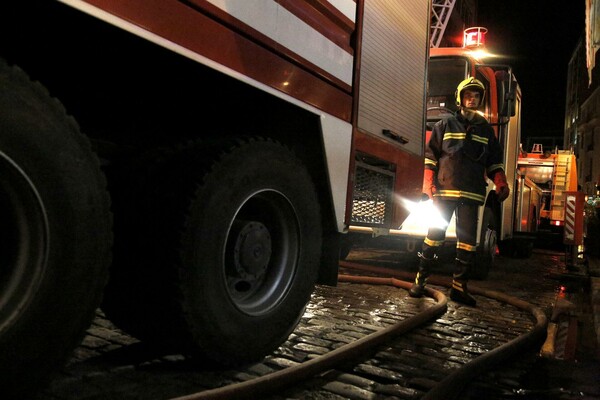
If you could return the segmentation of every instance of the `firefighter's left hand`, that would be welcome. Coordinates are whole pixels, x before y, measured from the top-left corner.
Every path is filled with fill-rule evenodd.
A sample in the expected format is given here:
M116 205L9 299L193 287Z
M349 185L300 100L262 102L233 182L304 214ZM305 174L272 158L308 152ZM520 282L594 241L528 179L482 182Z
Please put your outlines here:
M495 190L499 201L502 202L507 199L510 193L510 190L508 186L505 174L501 169L500 171L496 172L493 180L496 187Z
M510 193L510 189L509 189L508 185L504 184L505 185L496 185L496 189L495 190L499 201L502 202L507 199Z

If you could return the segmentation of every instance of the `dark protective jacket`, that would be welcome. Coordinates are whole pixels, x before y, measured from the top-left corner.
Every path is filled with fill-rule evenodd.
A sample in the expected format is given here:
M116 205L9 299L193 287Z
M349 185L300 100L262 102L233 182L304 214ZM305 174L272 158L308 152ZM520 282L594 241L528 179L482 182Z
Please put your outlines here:
M442 199L462 199L480 204L484 204L487 184L485 178L486 174L492 180L496 172L504 169L502 148L495 136L493 129L484 117L477 115L470 121L464 118L459 112L454 113L456 114L445 117L434 125L430 139L425 147L425 168L435 170L435 180L436 192L433 196Z

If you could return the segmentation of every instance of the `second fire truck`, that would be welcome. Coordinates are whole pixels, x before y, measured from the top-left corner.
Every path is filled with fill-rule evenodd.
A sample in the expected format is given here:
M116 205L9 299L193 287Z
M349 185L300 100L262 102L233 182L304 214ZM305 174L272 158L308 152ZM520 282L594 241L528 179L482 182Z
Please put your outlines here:
M548 238L563 239L566 213L565 192L574 192L578 191L577 180L577 163L575 154L570 150L545 150L541 144L534 144L530 152L521 151L518 159L517 180L517 189L523 193L516 206L517 221L524 229L531 230L537 225L540 232L549 233Z
M464 47L431 48L429 61L427 99L427 140L433 126L443 114L454 113L457 109L455 92L458 83L468 77L475 77L486 85L486 95L479 111L490 123L504 149L504 166L512 192L509 198L501 203L496 199L493 182L488 182L486 202L479 210L477 255L473 276L480 279L487 277L497 251L519 256L530 256L536 236L537 222L523 224L521 213L525 210L535 213L526 217L533 218L536 213L522 203L537 200L529 196L530 190L518 169L520 142L521 90L510 66L492 63L484 45L485 28L478 27L465 30ZM404 201L404 206L411 211L410 216L402 223L395 226L391 224L375 227L364 224L356 218L350 230L352 234L388 235L400 242L404 242L408 251L418 251L427 232L426 218L436 215L427 202L419 203ZM447 232L447 244L451 247L456 239L454 219L450 222Z

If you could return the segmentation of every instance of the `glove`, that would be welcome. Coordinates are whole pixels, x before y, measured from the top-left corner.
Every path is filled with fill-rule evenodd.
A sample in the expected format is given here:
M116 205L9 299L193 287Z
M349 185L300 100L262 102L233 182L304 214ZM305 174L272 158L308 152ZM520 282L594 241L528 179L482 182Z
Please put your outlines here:
M502 202L507 199L510 193L510 189L509 189L504 171L500 170L500 171L496 172L493 178L494 183L496 187L495 190L499 201Z
M436 188L434 182L434 171L431 169L426 168L424 171L423 184L422 189L422 193L428 197L429 199L433 199L433 195L436 191ZM423 199L426 197L422 195Z

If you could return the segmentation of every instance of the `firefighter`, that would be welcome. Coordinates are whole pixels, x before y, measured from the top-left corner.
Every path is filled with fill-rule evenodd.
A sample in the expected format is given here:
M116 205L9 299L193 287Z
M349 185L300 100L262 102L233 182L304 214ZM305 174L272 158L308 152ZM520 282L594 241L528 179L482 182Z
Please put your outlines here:
M423 192L431 199L447 223L455 212L457 238L456 255L450 299L471 306L476 306L476 301L467 290L467 282L475 260L478 207L484 204L487 184L485 175L494 182L496 195L499 201L503 201L510 195L504 171L502 147L497 140L490 124L477 110L483 102L485 95L485 88L482 82L474 78L468 78L459 83L455 93L458 111L443 118L434 125L431 137L426 147ZM426 281L431 272L431 267L438 257L438 250L445 240L446 228L430 227L422 246L422 252L417 253L420 259L419 268L408 294L413 297L420 297L424 294Z

